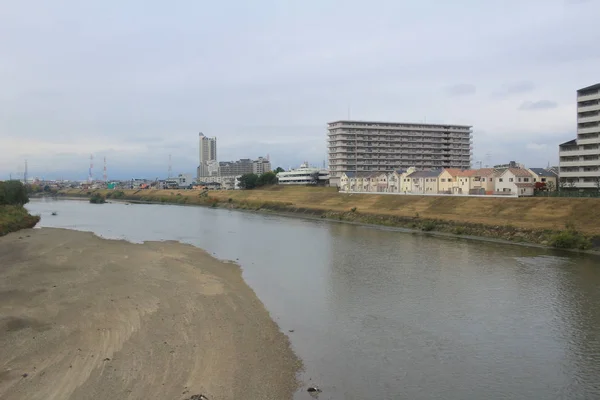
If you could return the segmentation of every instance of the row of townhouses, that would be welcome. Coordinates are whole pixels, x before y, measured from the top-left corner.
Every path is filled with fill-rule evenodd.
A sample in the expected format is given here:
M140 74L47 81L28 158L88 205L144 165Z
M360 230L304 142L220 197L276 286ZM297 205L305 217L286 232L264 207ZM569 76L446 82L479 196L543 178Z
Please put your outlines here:
M382 193L417 194L482 195L532 196L535 189L556 190L558 176L552 171L541 168L504 168L500 169L486 168L471 170L450 169L419 171L413 167L407 169L390 172L343 172L340 178L340 190L347 192Z

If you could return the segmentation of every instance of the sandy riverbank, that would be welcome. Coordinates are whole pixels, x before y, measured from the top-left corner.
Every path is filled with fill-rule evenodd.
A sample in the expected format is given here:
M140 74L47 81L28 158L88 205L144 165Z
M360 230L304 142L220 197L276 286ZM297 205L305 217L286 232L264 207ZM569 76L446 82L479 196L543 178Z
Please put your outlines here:
M296 376L300 363L291 350L288 339L278 328L254 293L243 281L239 266L218 261L198 248L173 242L136 244L101 239L90 233L45 228L17 232L0 238L0 398L7 400L22 399L189 399L192 395L202 393L210 399L290 399L297 386Z

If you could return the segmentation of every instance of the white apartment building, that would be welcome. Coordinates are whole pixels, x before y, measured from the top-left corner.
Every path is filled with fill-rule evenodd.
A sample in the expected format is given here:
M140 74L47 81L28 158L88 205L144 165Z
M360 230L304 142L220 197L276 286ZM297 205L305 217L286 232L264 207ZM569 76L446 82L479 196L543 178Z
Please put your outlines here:
M271 164L268 158L258 157L258 159L252 161L252 172L255 174L260 175L266 172L271 172L272 170L271 168Z
M197 178L209 176L218 175L217 150L217 141L216 137L208 138L201 131L199 134L199 164L197 172Z
M600 189L600 83L577 90L577 138L568 142L559 145L560 171L560 182L567 187L583 189Z
M430 124L420 123L401 123L342 120L328 123L328 152L331 186L338 186L341 175L345 172L371 172L392 171L413 166L421 170L449 168L470 169L472 154L472 127L465 125Z

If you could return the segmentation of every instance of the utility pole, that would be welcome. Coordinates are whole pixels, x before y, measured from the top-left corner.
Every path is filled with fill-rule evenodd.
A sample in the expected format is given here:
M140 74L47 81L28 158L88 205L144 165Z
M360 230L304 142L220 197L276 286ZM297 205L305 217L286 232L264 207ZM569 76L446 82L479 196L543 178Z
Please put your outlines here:
M106 183L107 181L107 168L106 157L104 157L103 177L104 182Z
M93 154L90 154L90 162L89 173L88 180L90 184L93 182Z

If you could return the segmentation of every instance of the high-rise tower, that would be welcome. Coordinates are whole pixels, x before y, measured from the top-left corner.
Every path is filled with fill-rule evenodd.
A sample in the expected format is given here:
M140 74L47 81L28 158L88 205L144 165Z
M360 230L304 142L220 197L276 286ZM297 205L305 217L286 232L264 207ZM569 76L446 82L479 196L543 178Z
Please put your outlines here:
M216 137L206 137L201 131L199 134L199 164L197 174L198 178L203 177L216 175L218 174L217 151L217 141Z

